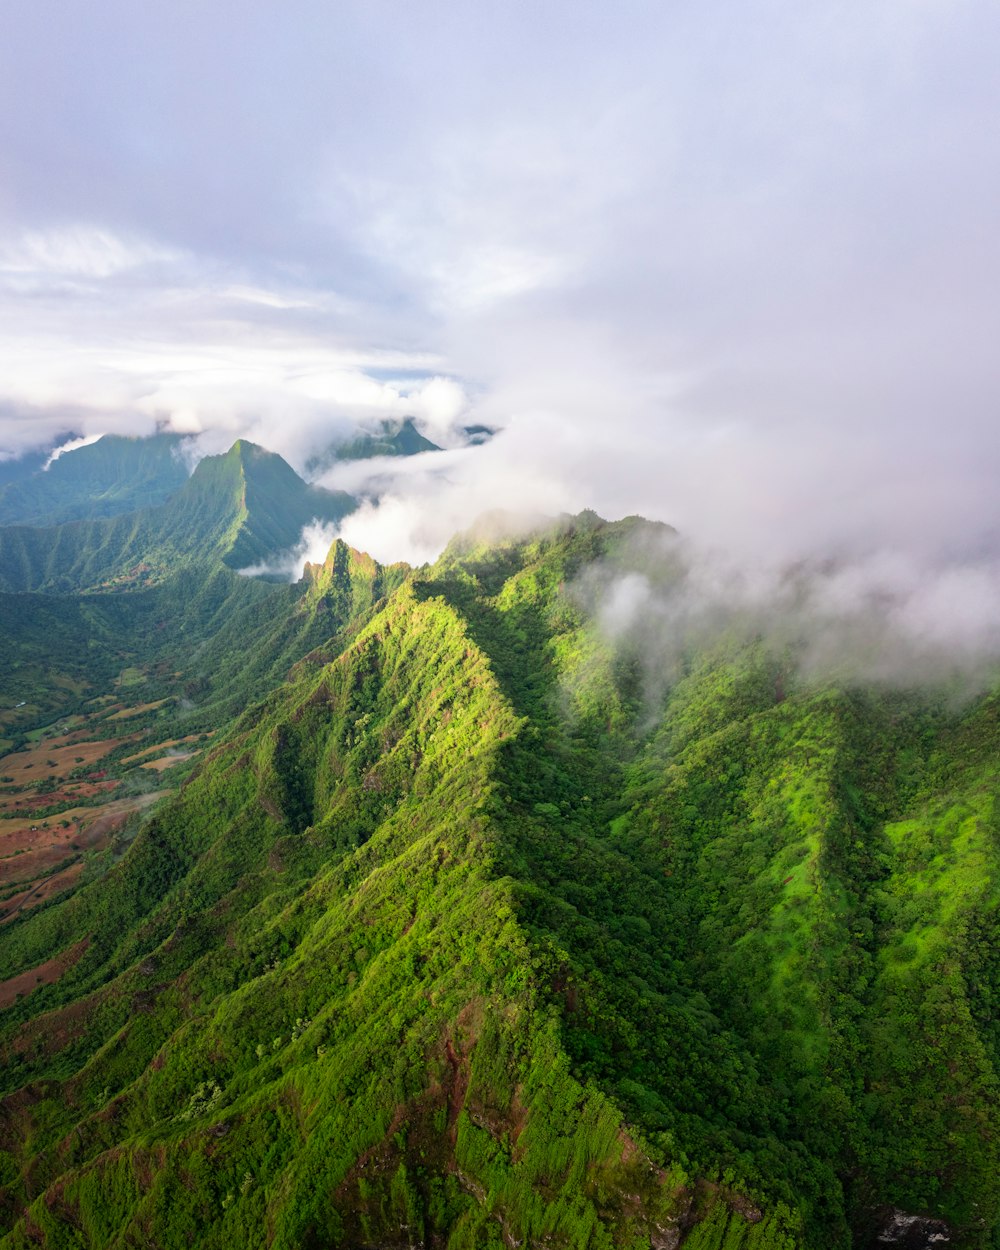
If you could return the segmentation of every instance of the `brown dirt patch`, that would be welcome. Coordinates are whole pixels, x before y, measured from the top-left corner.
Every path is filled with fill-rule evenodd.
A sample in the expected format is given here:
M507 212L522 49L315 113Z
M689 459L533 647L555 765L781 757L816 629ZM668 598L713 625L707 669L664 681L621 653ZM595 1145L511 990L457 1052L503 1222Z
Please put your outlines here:
M0 887L20 883L29 883L49 874L61 865L74 858L77 852L65 846L49 842L30 849L16 856L9 857L0 861Z
M131 800L111 801L101 806L76 806L68 808L54 815L41 818L28 814L0 821L0 860L22 850L34 847L44 840L73 841L75 834L98 818L104 812L122 802L131 802ZM92 792L99 793L101 786L90 786ZM68 828L62 828L62 822L68 822Z
M90 766L124 741L136 741L140 735L87 742L77 740L77 735L72 734L44 741L27 750L0 758L0 775L12 777L12 782L5 783L23 786L41 780L66 778L76 768Z
M199 735L190 735L182 738L168 740L153 746L147 747L136 753L123 759L121 764L128 764L142 759L157 752L164 751L198 740Z
M177 753L142 763L140 767L147 770L158 772L162 772L175 765L187 761L199 753L196 752L177 752Z
M0 927L12 919L23 910L28 910L76 884L83 872L84 866L82 859L78 859L62 870L47 877L40 882L6 899L0 906Z
M23 818L0 822L0 886L22 884L27 888L0 903L0 923L10 918L25 906L33 906L73 883L82 871L82 863L77 862L84 851L102 849L107 843L112 832L119 827L135 812L143 809L163 795L162 790L150 794L115 800L97 807L75 808L38 823ZM70 821L67 828L62 827L62 821Z
M168 697L157 701L141 704L135 706L123 708L106 718L112 721L128 719L142 714L149 711L153 711L158 709L171 701Z
M110 793L118 787L119 781L113 780L73 783L42 793L22 790L19 794L0 796L0 813L4 814L0 828L0 839L5 834L8 825L16 825L25 821L29 824L39 823L36 813L54 807L70 807L82 799ZM41 818L49 821L64 818L64 813L61 812Z
M32 969L26 971L4 981L0 982L0 1009L8 1007L14 1003L19 995L23 996L29 993L40 984L54 984L67 969L77 962L89 945L90 938L85 938L56 956Z

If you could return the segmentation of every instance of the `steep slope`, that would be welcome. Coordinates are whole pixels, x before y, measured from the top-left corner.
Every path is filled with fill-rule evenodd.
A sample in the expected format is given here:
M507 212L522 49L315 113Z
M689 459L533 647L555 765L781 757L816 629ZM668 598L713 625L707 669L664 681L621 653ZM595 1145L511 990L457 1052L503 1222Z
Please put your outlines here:
M122 668L135 667L148 673L147 701L175 698L183 690L183 702L157 714L158 724L179 734L216 729L284 679L295 662L330 641L344 625L361 620L374 603L397 586L405 574L405 566L385 568L369 558L358 556L338 540L324 565L306 565L306 579L295 586L242 577L224 566L187 565L152 587L92 595L0 594L0 611L8 625L0 636L0 673L4 678L0 703L0 727L17 746L30 731L82 710L92 696L109 692Z
M306 564L303 582L291 587L250 581L250 585L267 591L245 607L234 602L236 594L228 594L215 605L210 619L201 614L194 623L185 627L183 645L169 652L172 661L184 673L186 681L197 689L198 707L186 714L189 722L201 729L222 725L285 678L292 666L307 655L322 651L330 656L365 620L378 603L403 581L408 570L406 565L383 566L336 539L323 565ZM190 585L189 603L201 603L198 586ZM226 572L234 586L246 586L248 581Z
M264 1228L272 1245L407 1244L438 1231L456 1245L499 1245L500 1225L528 1237L588 1235L602 1226L599 1204L630 1202L622 1224L637 1232L670 1215L678 1187L623 1151L618 1113L569 1078L550 1019L532 1000L529 951L511 919L510 888L490 870L490 814L500 799L489 774L499 746L518 726L457 617L440 603L421 603L404 589L333 665L309 666L271 710L255 709L175 808L144 833L114 876L114 889L77 896L72 927L91 927L94 940L49 999L92 994L86 1020L71 1006L48 1015L41 1034L30 1024L15 1037L7 1058L32 1082L7 1104L8 1148L28 1127L35 1159L14 1206L40 1191L22 1225L55 1240L71 1224L89 1241L122 1237L172 1244L262 1244ZM18 932L22 960L58 935L66 920L43 914ZM42 1071L67 1075L66 1102L37 1103ZM578 1192L592 1172L593 1196Z
M108 434L94 443L65 453L44 470L42 464L29 476L0 487L0 525L53 526L76 520L118 515L161 504L187 481L189 471L179 453L182 436L164 433L143 439Z
M248 710L171 806L161 809L107 876L6 929L0 976L12 977L70 950L76 962L5 1013L0 1132L8 1245L484 1246L758 1248L994 1244L1000 1205L996 1081L998 700L955 709L920 694L828 689L797 676L794 650L727 635L684 656L679 676L650 694L640 653L605 639L586 589L592 569L672 581L669 534L633 519L610 526L587 514L516 542L466 536L434 568L403 580L338 544L295 610L334 612L339 631L299 663L289 684Z
M162 506L104 520L79 521L51 528L7 527L0 530L0 589L16 592L40 590L52 593L126 588L157 583L183 564L220 562L234 569L252 565L292 547L310 521L337 521L356 505L350 496L306 485L279 456L240 440L225 456L204 458L184 486Z

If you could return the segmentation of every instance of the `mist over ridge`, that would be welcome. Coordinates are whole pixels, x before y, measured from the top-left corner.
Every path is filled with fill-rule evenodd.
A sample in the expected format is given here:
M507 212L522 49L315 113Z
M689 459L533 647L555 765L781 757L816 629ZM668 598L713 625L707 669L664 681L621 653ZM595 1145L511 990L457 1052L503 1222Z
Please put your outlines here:
M438 4L382 25L357 5L284 25L262 12L233 28L226 14L151 8L144 18L105 2L64 16L66 41L53 43L41 15L19 14L2 49L7 175L0 268L0 456L52 444L57 435L170 431L188 437L191 457L225 451L240 436L275 450L301 471L312 453L354 428L408 415L448 456L434 464L381 466L369 490L362 470L334 466L330 483L377 498L348 523L349 540L386 558L428 559L484 508L640 514L672 523L698 544L771 562L842 559L955 571L966 599L989 598L998 543L995 480L1000 454L994 333L998 261L992 210L1000 180L991 131L998 98L991 57L1000 18L987 0L918 5L882 0L861 13L812 13L762 0L712 16L629 4L618 16L559 2L534 15L487 3L476 23ZM133 80L107 51L124 38L134 62L157 66L156 84L137 113ZM457 431L478 421L503 431L490 445L467 454ZM55 78L65 85L58 97L38 86Z
M1000 652L1000 565L986 542L966 552L911 540L908 546L841 541L840 548L817 546L804 510L801 535L775 537L744 526L739 536L720 530L729 545L710 545L699 534L650 526L636 533L632 572L596 565L569 589L607 639L639 656L652 702L681 669L685 653L720 640L758 638L808 680L897 685L932 685L960 698L993 684ZM352 440L339 436L348 458L338 460L333 445L306 476L355 500L341 520L307 520L293 545L273 550L238 571L247 576L296 582L308 563L321 564L337 538L389 565L402 559L415 566L432 562L457 533L490 531L497 541L543 528L549 500L565 498L570 516L580 495L507 464L506 430L487 443L442 450L427 442L410 420L383 420ZM104 476L126 494L103 508L124 512L142 503L154 487L164 499L183 481L182 461L189 471L205 458L196 436L160 433L153 439L70 440L53 452L25 483L8 485L0 497L9 524L32 502L43 511L61 497L62 517L84 516L96 506L86 496ZM152 474L172 465L176 476L127 482L137 466L148 463ZM402 454L391 454L393 430L418 441ZM482 509L492 498L500 506Z

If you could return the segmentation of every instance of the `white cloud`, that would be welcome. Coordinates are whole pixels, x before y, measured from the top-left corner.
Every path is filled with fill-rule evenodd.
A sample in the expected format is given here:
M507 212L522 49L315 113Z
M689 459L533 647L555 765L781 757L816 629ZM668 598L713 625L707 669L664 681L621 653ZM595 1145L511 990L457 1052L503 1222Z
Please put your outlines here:
M27 303L0 288L0 347L5 366L0 382L0 397L6 414L0 422L4 451L12 452L42 446L70 424L87 436L107 432L147 434L160 427L200 436L203 452L222 450L241 435L281 453L300 469L311 453L349 435L357 426L412 415L443 439L467 405L461 385L443 376L413 378L440 363L432 354L330 341L302 318L311 301L257 292L247 305L271 318L263 323L233 318L231 292L210 282L178 290L147 284L118 294L101 283L76 297L68 313L57 295ZM391 371L402 380L393 382L372 375ZM108 307L117 309L109 326Z
M432 441L446 445L456 440L456 427L469 410L469 400L463 387L452 378L437 376L406 394L402 407L406 407L406 415L413 415L426 436Z
M341 534L345 541L387 563L400 559L417 565L433 560L456 533L487 512L510 513L512 526L519 524L517 517L537 518L540 514L576 510L585 506L580 494L538 458L524 459L520 446L504 431L482 447L448 451L410 458L385 459L365 465L340 465L324 478L324 485L357 492L378 491L379 501L366 503L342 521Z
M339 532L336 524L315 520L304 526L298 542L288 551L274 555L270 560L238 570L244 576L266 576L285 579L292 582L300 580L303 575L306 563L322 564Z
M642 665L651 706L680 671L683 658L692 647L703 649L721 640L763 641L783 664L793 665L804 678L843 683L874 682L906 687L930 683L960 697L995 682L1000 661L1000 565L995 562L944 567L885 551L832 566L804 565L791 568L761 556L753 563L739 562L673 537L640 534L625 549L625 561L639 566L630 572L602 561L587 568L568 589L608 641L629 648Z
M97 442L103 436L103 432L87 435L69 440L52 450L43 466L43 471L47 469L66 452L73 451Z
M1000 36L1000 10L987 0L876 0L863 11L758 0L710 14L698 6L478 5L464 13L438 2L393 14L349 3L300 25L266 15L234 26L225 6L185 15L156 1L131 11L66 12L66 38L57 48L28 8L4 30L0 100L14 141L5 155L4 237L12 239L0 277L0 454L74 430L150 430L162 419L216 451L239 433L280 450L296 464L352 424L414 413L432 439L449 446L454 425L476 421L508 427L481 455L414 469L379 468L385 502L351 521L357 541L386 555L427 554L484 507L647 513L751 560L896 551L927 564L962 567L998 547L995 295L1000 279L994 212L1000 181L991 128L999 97L992 50ZM137 90L124 62L109 56L124 23L137 54L163 66L161 108ZM45 92L56 71L67 90Z
M0 247L0 275L14 275L22 279L29 277L39 281L69 277L106 279L153 264L176 263L180 258L178 251L142 240L124 237L99 226L82 224L44 231L28 230Z

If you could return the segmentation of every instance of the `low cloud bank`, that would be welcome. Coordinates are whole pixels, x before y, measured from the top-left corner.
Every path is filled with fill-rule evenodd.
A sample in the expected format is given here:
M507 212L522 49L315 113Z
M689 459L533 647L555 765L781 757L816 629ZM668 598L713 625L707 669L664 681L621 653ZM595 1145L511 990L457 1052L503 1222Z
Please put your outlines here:
M83 448L96 442L103 436L104 430L99 432L73 438L57 446L49 453L48 458L43 466L43 471L49 469L53 463L66 453Z
M338 533L338 525L315 519L303 528L299 541L288 551L276 554L269 560L237 570L240 575L251 577L265 577L275 580L297 581L301 579L306 563L323 563Z
M602 637L638 658L651 706L680 674L691 651L733 640L736 644L758 639L804 678L847 684L870 683L899 687L933 686L961 699L995 682L1000 672L1000 561L934 566L897 553L878 552L866 557L789 565L739 563L675 537L645 533L635 539L621 562L599 562L587 568L568 591L591 617Z

